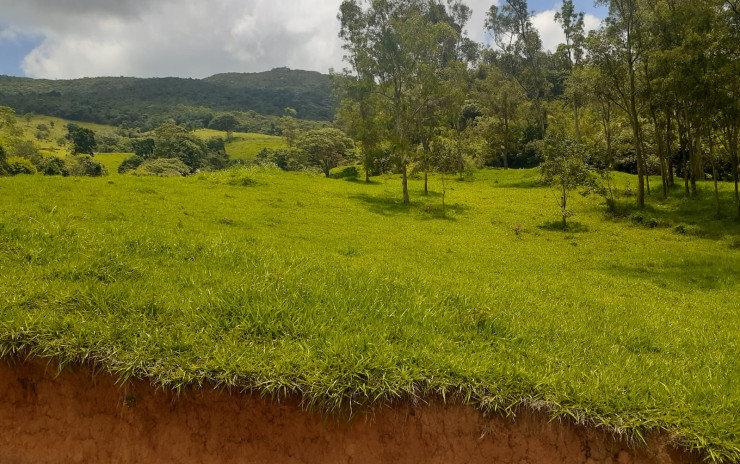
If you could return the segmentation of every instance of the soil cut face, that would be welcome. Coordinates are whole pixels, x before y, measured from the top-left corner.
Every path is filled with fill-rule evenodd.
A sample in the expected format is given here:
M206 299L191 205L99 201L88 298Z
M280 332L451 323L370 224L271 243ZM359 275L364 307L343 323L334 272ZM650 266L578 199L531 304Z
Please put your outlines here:
M56 375L56 368L38 360L21 363L0 362L0 464L51 463L260 463L281 464L318 463L542 464L674 464L699 462L700 457L678 450L666 436L651 437L648 447L633 449L607 432L558 422L548 422L546 414L525 411L514 419L500 417L486 418L474 407L436 403L382 407L347 422L301 411L298 397L277 402L252 395L230 394L205 388L177 397L170 392L155 389L147 381L137 380L118 387L112 375L94 375L89 367Z

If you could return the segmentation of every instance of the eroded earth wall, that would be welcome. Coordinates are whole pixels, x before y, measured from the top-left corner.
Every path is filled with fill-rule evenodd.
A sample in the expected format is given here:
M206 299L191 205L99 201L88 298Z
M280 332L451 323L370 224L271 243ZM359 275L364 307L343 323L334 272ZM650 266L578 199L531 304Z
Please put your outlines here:
M380 408L347 422L301 411L296 398L277 402L248 395L232 394L203 389L179 396L153 388L148 382L138 380L119 386L109 374L93 375L92 370L84 367L57 375L56 367L39 360L27 362L0 360L0 464L53 463L268 463L272 464L325 463L425 463L548 464L553 463L666 464L698 462L697 457L677 450L666 437L652 437L648 447L633 450L604 431L549 421L545 415L533 412L520 413L515 420L501 417L487 419L476 409L464 405L408 404Z

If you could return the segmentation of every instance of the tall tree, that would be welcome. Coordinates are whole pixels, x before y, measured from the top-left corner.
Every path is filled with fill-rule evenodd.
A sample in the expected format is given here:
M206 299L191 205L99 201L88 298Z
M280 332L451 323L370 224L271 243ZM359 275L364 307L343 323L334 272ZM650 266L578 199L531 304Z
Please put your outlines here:
M545 134L547 117L544 106L544 102L549 92L549 84L546 78L543 63L542 43L538 31L533 25L526 0L506 0L501 7L492 5L487 13L486 26L497 48L496 53L501 56L498 61L500 68L522 86L528 97L534 102L537 113L537 120L541 136Z
M450 39L460 34L449 21L455 16L440 13L448 11L443 4L437 1L411 0L368 0L364 9L359 0L345 0L340 7L339 19L341 24L340 36L344 41L344 48L348 52L347 60L361 79L372 80L372 91L378 94L387 103L385 112L388 116L398 167L402 175L403 202L410 203L407 170L411 157L411 148L413 141L413 128L417 126L423 110L434 96L432 86L428 85L444 66L449 48Z
M572 102L574 113L574 127L575 137L577 142L581 141L579 118L579 111L581 96L582 83L576 81L579 75L576 71L580 68L584 53L584 45L585 41L584 28L584 13L580 12L576 13L572 0L564 0L560 11L555 14L555 21L561 24L566 40L565 44L569 61L570 70L571 74L569 79L572 81L570 96Z
M639 90L638 71L643 50L641 37L642 31L642 13L637 0L598 0L596 3L609 4L609 14L602 29L591 36L589 55L598 66L604 78L609 80L616 97L613 102L624 110L628 116L632 130L633 142L637 161L638 179L637 203L644 207L645 195L646 162L644 152L642 127L640 115L641 105L638 94Z

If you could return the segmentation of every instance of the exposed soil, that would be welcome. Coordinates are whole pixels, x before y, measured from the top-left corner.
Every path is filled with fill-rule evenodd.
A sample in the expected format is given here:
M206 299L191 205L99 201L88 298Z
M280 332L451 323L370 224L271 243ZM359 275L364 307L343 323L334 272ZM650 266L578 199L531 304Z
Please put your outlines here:
M648 448L634 450L604 431L555 422L547 422L547 416L533 412L520 413L515 420L499 417L488 419L470 406L432 404L385 407L346 422L300 411L298 399L276 402L248 395L239 395L203 389L178 397L138 380L119 387L110 375L94 375L88 367L56 375L56 368L38 360L12 364L0 359L0 464L51 463L268 463L272 464L323 463L478 463L547 464L552 463L671 464L700 462L698 457L678 450L663 436L652 437Z

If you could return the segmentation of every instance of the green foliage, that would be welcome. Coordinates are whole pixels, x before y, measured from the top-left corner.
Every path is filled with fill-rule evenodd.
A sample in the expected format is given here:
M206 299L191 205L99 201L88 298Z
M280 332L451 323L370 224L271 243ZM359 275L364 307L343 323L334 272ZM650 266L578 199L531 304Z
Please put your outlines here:
M145 160L131 173L138 176L174 177L181 177L189 175L191 172L190 167L188 166L179 159L173 158L161 158L157 159L151 159Z
M227 141L231 141L231 135L232 133L238 125L238 120L231 114L224 114L214 118L210 123L208 127L212 129L226 132L227 136Z
M82 127L70 127L69 137L72 142L72 155L85 154L92 156L94 155L94 150L97 148L97 144L94 131L90 129Z
M257 163L261 165L273 165L283 170L290 171L300 171L305 169L311 165L305 152L296 148L271 149L267 148L257 154L256 159Z
M10 139L8 155L12 157L19 157L27 159L36 165L40 161L42 157L37 146L35 145L33 141L14 137Z
M588 158L585 146L566 136L553 135L544 140L542 153L545 161L540 166L544 183L554 186L559 196L558 201L561 208L561 215L563 227L567 222L567 218L572 215L572 211L567 208L567 202L571 191L583 187L593 187L592 171L586 162Z
M354 147L354 142L341 131L333 128L325 128L307 132L300 137L296 142L296 148L305 153L306 157L311 164L320 168L327 178L330 176L330 171L341 164L347 156L353 155Z
M49 157L44 157L37 163L36 167L39 173L50 176L56 175L67 176L69 175L66 162L64 159L54 156L47 156Z
M135 155L143 159L150 158L153 154L155 146L155 141L151 138L146 138L142 139L136 139L131 142Z
M67 160L67 168L69 175L74 176L101 177L108 176L108 169L100 162L95 160L88 155L83 154L72 157Z
M155 146L153 152L153 158L174 158L178 159L187 166L192 173L205 165L205 159L209 153L205 142L200 138L187 132L184 128L170 124L166 124L155 129Z
M173 117L178 124L188 125L192 129L207 127L215 113L244 111L243 117L239 117L242 131L279 134L280 117L286 107L295 108L299 119L329 121L333 115L328 76L319 73L279 68L268 72L248 74L235 73L215 75L202 80L173 78L142 79L118 77L93 78L74 80L38 80L0 75L0 105L7 105L22 113L34 112L72 120L151 130Z
M124 159L118 168L118 173L123 174L133 170L139 167L145 160L142 156L137 154Z
M5 162L6 166L5 170L6 170L9 175L29 174L31 175L36 174L37 170L31 161L26 158L20 157L16 157L12 156L7 158Z

